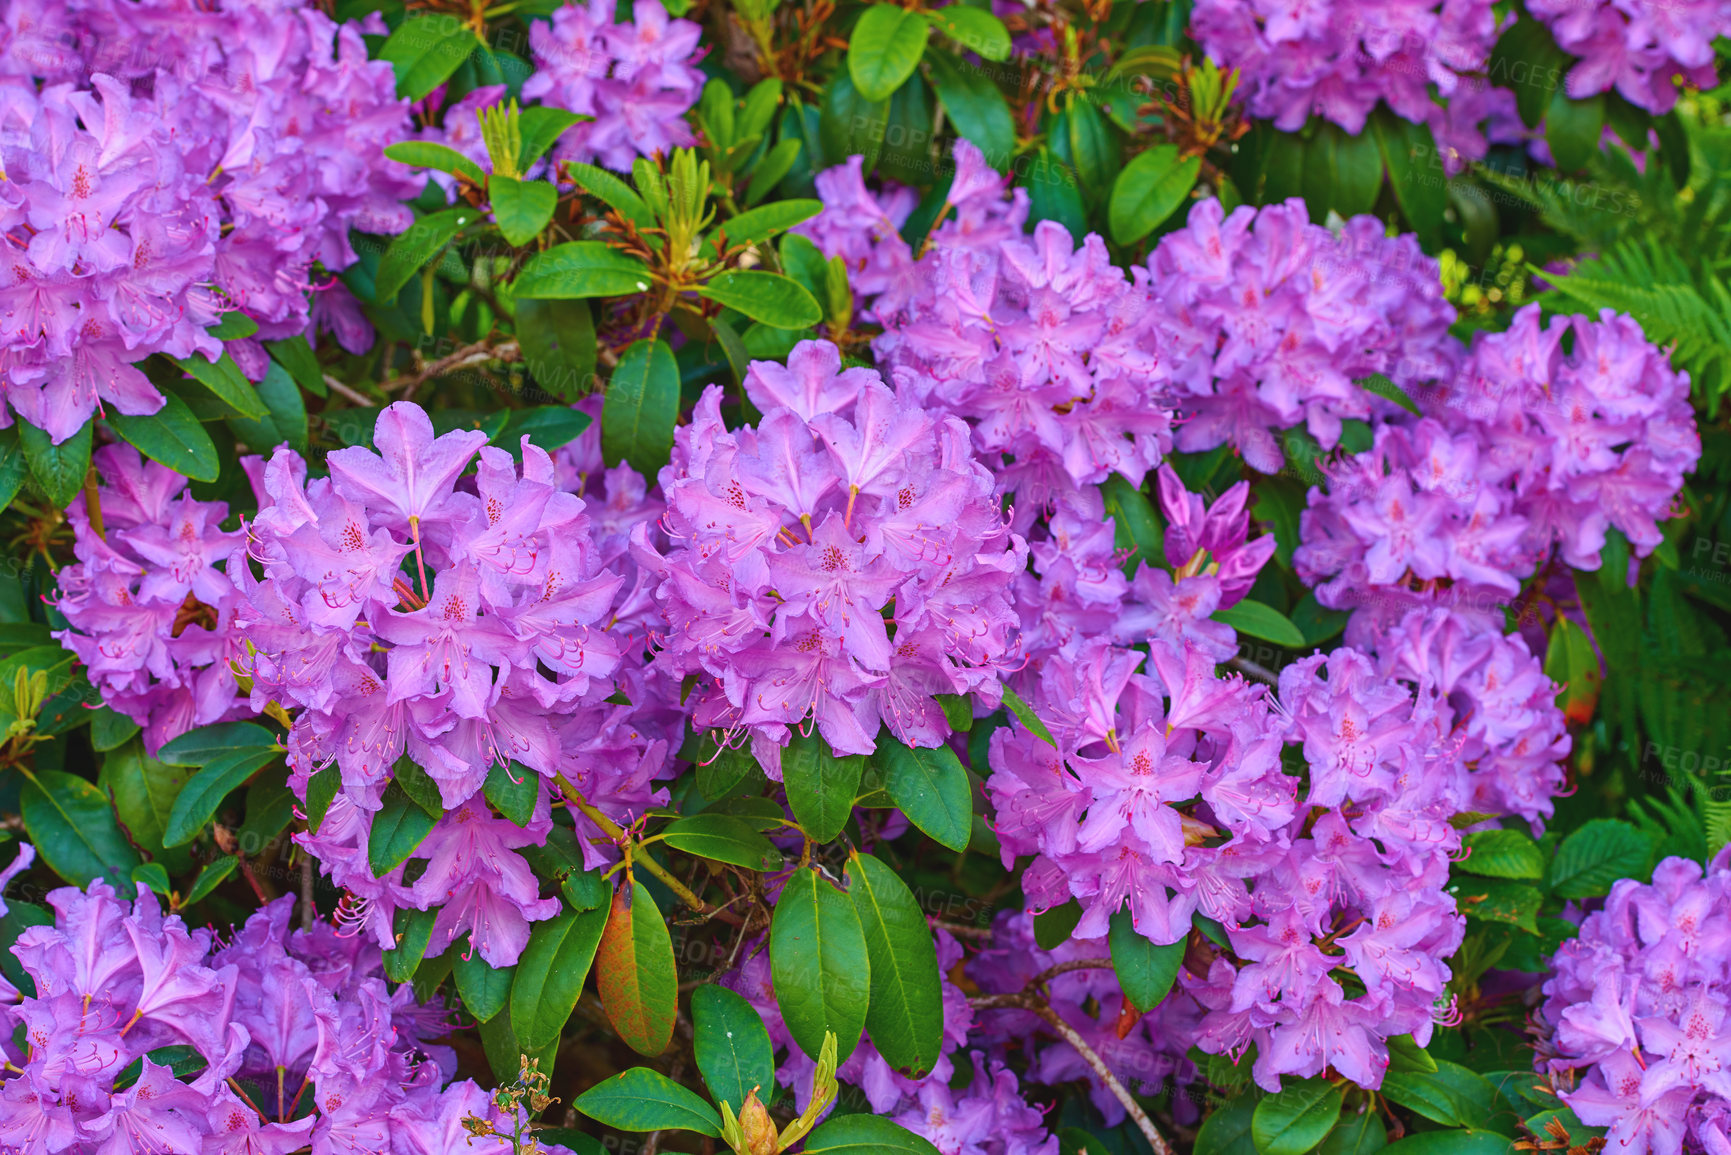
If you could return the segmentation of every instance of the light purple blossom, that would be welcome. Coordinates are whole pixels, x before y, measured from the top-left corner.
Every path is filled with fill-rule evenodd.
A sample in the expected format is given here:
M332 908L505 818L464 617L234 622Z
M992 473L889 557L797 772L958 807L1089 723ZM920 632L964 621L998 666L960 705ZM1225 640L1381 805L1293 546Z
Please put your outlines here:
M1718 0L1532 0L1526 11L1548 27L1558 46L1578 60L1567 73L1566 95L1579 100L1614 89L1632 104L1659 115L1669 111L1678 97L1677 79L1697 88L1711 88L1717 83L1713 40L1731 33L1731 3Z

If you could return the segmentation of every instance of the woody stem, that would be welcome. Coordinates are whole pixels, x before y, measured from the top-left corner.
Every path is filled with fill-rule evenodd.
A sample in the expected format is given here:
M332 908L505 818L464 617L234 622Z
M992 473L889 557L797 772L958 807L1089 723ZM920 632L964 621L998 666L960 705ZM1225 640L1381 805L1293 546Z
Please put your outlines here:
M567 801L587 817L610 838L623 844L631 841L626 831L587 800L566 775L559 773L554 776ZM679 899L695 910L705 914L711 913L711 908L687 887L646 853L633 856L633 867L640 866L669 887Z

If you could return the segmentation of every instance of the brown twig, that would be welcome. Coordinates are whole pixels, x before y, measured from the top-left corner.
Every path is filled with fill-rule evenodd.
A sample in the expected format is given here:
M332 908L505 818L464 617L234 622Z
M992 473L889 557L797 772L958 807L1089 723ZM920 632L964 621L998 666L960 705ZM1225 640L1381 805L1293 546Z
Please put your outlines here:
M325 384L333 391L361 407L373 407L377 404L374 400L363 395L330 374L324 374Z
M1234 657L1227 663L1230 667L1250 677L1271 685L1278 685L1278 675L1261 665L1241 657Z
M515 340L507 340L495 346L490 337L480 342L466 346L421 367L414 372L393 378L381 384L380 389L388 394L403 389L403 400L411 400L414 392L421 384L454 371L496 361L514 362L521 359L521 348Z

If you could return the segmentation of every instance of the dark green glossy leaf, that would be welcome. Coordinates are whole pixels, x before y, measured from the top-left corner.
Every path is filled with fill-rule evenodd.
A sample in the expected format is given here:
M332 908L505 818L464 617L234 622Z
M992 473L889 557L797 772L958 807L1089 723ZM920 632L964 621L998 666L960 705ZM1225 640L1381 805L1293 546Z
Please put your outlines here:
M201 766L224 756L276 746L276 736L264 727L251 722L231 722L209 725L192 730L164 744L158 751L157 759L170 765Z
M837 1036L837 1062L844 1061L857 1046L866 1021L872 977L865 936L853 904L849 898L812 870L798 869L788 881L774 911L770 937L771 967L776 999L789 1033L803 1052L815 1059L821 1052L826 1031Z
M1301 648L1304 644L1304 636L1287 617L1266 604L1248 599L1216 611L1212 619L1230 625L1239 633L1293 649Z
M991 61L1003 61L1009 58L1011 47L1010 35L1002 20L981 8L970 7L964 4L953 4L927 11L925 15L937 29L963 48Z
M483 786L485 798L507 819L519 826L527 826L531 820L539 797L540 779L536 772L513 762L509 767L494 763L489 770Z
M487 191L494 219L508 243L517 246L527 245L549 224L557 204L558 194L553 184L545 180L524 180L495 174L488 180Z
M1645 879L1655 844L1651 835L1619 819L1597 818L1588 821L1563 839L1550 864L1551 891L1560 898L1581 899L1606 895L1614 881L1625 877Z
M580 996L609 917L604 905L579 913L565 913L532 925L529 942L519 959L510 997L510 1016L513 1030L529 1049L539 1049L556 1043Z
M886 1061L912 1079L923 1078L940 1058L944 1024L942 984L931 930L914 894L897 874L872 855L854 855L847 871L848 894L863 932L870 965L870 993L865 1025L876 1048Z
M929 1142L888 1119L875 1115L856 1114L835 1117L820 1125L808 1136L802 1149L808 1155L939 1155L937 1149Z
M576 1109L606 1126L622 1131L641 1132L668 1130L691 1131L717 1139L721 1138L720 1119L714 1108L693 1092L656 1071L645 1068L632 1068L591 1088L572 1102Z
M577 241L555 246L533 257L526 263L512 285L516 298L574 299L628 295L649 290L651 282L650 272L642 262L600 241Z
M21 808L25 831L43 861L66 881L81 887L102 876L123 887L140 859L119 828L107 797L89 781L60 771L40 770L21 787Z
M217 449L202 425L180 398L167 393L162 409L153 415L133 417L115 411L108 415L109 426L124 440L138 449L145 456L197 481L215 481L220 471Z
M1015 146L1015 127L1010 109L1000 89L986 72L945 51L933 49L926 54L932 86L959 134L979 148L988 162L1000 170L1008 169Z
M910 748L887 734L880 737L874 761L880 770L885 788L900 809L916 827L943 846L959 852L966 849L972 825L971 792L967 774L954 751L947 744L932 749Z
M1130 913L1126 908L1113 913L1110 921L1109 946L1114 969L1126 998L1138 1012L1146 1013L1163 1001L1171 989L1183 960L1186 944L1184 938L1173 944L1156 945L1136 930Z
M670 347L663 341L638 340L627 348L612 372L603 403L601 440L604 459L610 466L624 460L647 478L654 478L669 459L680 402L680 382L678 366Z
M737 1111L752 1091L757 1089L760 1100L770 1097L776 1083L772 1043L757 1009L740 995L713 982L698 987L692 994L693 1041L697 1065L712 1096Z
M481 45L467 23L462 19L452 14L426 14L405 20L378 50L378 56L392 64L396 74L398 95L412 101L421 100L446 81Z
M597 344L590 304L581 300L546 300L534 298L518 298L516 305L516 329L525 365L539 387L567 402L575 401L593 391L598 383L595 375Z
M1499 829L1469 833L1463 836L1463 844L1469 853L1455 862L1456 869L1478 875L1508 879L1539 879L1544 876L1545 858L1538 844L1522 830Z
M821 201L809 199L794 199L774 202L742 213L726 221L722 224L729 245L749 244L765 240L816 216L824 208Z
M1603 93L1579 100L1569 98L1565 90L1560 87L1552 96L1545 119L1545 136L1558 170L1572 172L1585 168L1599 150L1605 122L1606 104Z
M823 317L821 309L810 293L796 281L783 275L755 270L737 270L720 273L703 284L698 290L699 295L736 310L752 320L776 329L797 330L816 325Z
M519 171L527 171L534 162L540 159L569 128L590 118L564 109L545 106L535 106L521 110L519 117L520 150L517 159Z
M279 757L279 752L273 748L244 750L226 754L207 763L190 779L177 796L164 827L163 837L164 845L172 848L190 842L202 832L227 794L243 785L255 772Z
M453 964L453 973L458 993L467 1011L478 1022L486 1022L505 1009L512 990L516 967L496 968L487 963L478 950L472 949L459 953Z
M1253 1110L1252 1127L1253 1141L1260 1155L1302 1155L1318 1145L1333 1128L1340 1116L1343 1098L1341 1089L1324 1079L1300 1079L1286 1078L1279 1092L1261 1099Z
M374 816L368 843L368 861L374 877L383 877L407 860L431 831L438 820L418 804L394 781L385 789L380 810Z
M1159 144L1137 155L1119 172L1112 189L1108 209L1109 222L1113 240L1122 245L1134 244L1167 220L1188 197L1200 173L1201 157L1180 157L1177 145Z
M234 855L223 855L202 868L184 897L181 905L190 906L208 896L212 892L235 871L239 864L239 858Z
M487 174L473 161L453 148L431 141L400 141L386 147L384 151L388 158L416 167L431 169L451 174L460 174L466 177L476 186L484 186L487 182Z
M1422 242L1430 249L1438 243L1447 206L1446 175L1429 126L1410 123L1384 108L1379 108L1372 116L1372 124L1402 212Z
M915 72L930 36L930 26L919 13L893 4L879 3L868 7L861 16L848 40L847 71L860 94L870 101L886 100Z
M24 459L28 464L31 477L48 505L63 510L76 497L83 487L89 470L92 445L92 424L88 422L74 435L58 445L52 444L48 434L20 419L15 424Z
M380 260L375 279L375 297L380 304L389 303L409 281L452 240L461 229L479 219L479 211L465 205L430 214L419 219L404 232L392 238Z
M670 847L691 854L757 871L776 870L782 865L782 854L746 820L725 814L703 813L678 819L661 831L661 839Z
M806 736L795 732L781 755L783 781L792 812L807 836L815 842L828 842L837 837L850 816L866 761L862 755L836 757L816 729Z

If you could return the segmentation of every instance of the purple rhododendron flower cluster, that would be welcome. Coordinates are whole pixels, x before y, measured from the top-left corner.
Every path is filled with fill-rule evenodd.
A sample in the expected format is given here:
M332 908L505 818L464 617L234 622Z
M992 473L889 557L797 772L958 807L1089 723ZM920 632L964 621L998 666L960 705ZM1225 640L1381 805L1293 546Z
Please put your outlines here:
M284 1155L305 1149L431 1155L514 1150L508 1137L520 1124L471 1081L449 1084L457 1066L453 1052L429 1041L444 1033L444 1009L416 1004L411 983L386 987L378 949L320 923L310 931L288 931L293 898L282 898L258 911L226 943L161 911L159 900L141 885L130 908L100 879L84 890L63 887L47 896L55 918L20 934L13 951L35 989L21 994L0 978L0 1055L7 1061L0 1089L0 1147L26 1155L74 1151L111 1155L147 1151L201 1151L211 1155ZM160 1048L184 1048L188 1056L171 1067Z
M676 430L672 460L661 475L668 549L657 551L643 526L633 542L639 563L656 571L667 632L659 658L674 677L699 676L691 695L694 728L749 733L759 762L776 778L790 729L814 722L836 754L872 753L881 725L907 744L932 747L948 738L948 724L932 695L972 693L995 706L1001 671L1015 662L1010 584L1027 559L1024 542L1007 527L990 474L970 453L967 427L953 417L929 414L904 390L892 392L873 369L841 369L840 352L826 341L796 345L785 365L754 361L745 381L746 394L764 415L755 426L730 431L721 423L719 387L705 390L691 423Z
M1731 4L1723 0L1531 0L1526 11L1548 26L1559 47L1579 59L1569 70L1565 84L1568 97L1580 99L1614 89L1630 103L1659 115L1669 111L1677 101L1677 79L1708 90L1717 84L1713 41L1731 33Z
M169 1L80 0L70 4L19 4L10 9L9 83L0 89L0 153L7 177L3 209L11 247L3 348L6 400L17 413L63 442L105 401L127 415L155 412L161 399L135 362L153 354L218 356L222 347L204 332L225 309L239 308L259 324L259 338L285 338L306 330L316 268L332 273L356 262L349 232L398 233L414 219L402 200L417 193L420 181L382 151L408 127L407 103L396 98L392 66L368 59L360 24L337 25L316 8L297 3L215 5L194 12ZM250 338L229 343L243 368L257 378L267 368L262 348Z
M194 500L185 477L157 463L146 461L129 445L110 445L97 450L93 458L102 529L93 526L84 493L68 508L77 562L61 569L58 607L70 626L54 636L78 657L106 705L139 723L152 756L166 742L195 727L253 714L244 696L240 696L231 663L242 655L232 629L240 598L225 569L243 535L221 528L228 515L226 503Z
M1464 76L1484 68L1499 31L1493 5L1486 0L1408 0L1398 4L1345 0L1293 5L1264 0L1198 0L1192 11L1190 32L1217 65L1238 69L1252 116L1271 119L1284 131L1296 131L1315 113L1355 135L1364 130L1367 117L1380 101L1410 122L1428 123L1436 113L1431 86L1446 97L1456 92Z
M654 0L635 0L631 22L616 23L614 0L591 0L586 4L567 3L554 11L550 23L535 22L529 40L536 70L523 85L522 97L593 118L566 131L554 148L553 160L596 161L611 169L629 172L634 158L652 156L696 143L685 115L701 93L705 77L695 66L701 29L691 21L670 18L665 7Z
M1574 569L1597 569L1608 528L1623 532L1638 557L1651 553L1663 539L1658 526L1700 455L1687 374L1674 370L1631 320L1605 313L1597 323L1581 316L1541 320L1538 306L1528 306L1503 333L1480 335L1454 377L1428 395L1424 419L1394 418L1377 429L1372 449L1327 466L1327 488L1312 488L1294 564L1326 606L1367 609L1368 616L1386 625L1414 605L1447 604L1483 610L1515 596L1521 584L1555 553Z
M1242 205L1227 216L1217 200L1202 201L1192 210L1186 227L1163 237L1147 261L1156 332L1152 341L1181 419L1176 448L1191 453L1230 443L1251 467L1265 473L1278 472L1284 459L1278 432L1302 423L1325 449L1338 443L1342 419L1365 419L1394 409L1353 382L1377 373L1408 389L1448 373L1458 350L1447 330L1455 315L1443 296L1438 267L1411 236L1388 237L1380 219L1356 216L1337 233L1312 224L1301 200L1257 209Z
M1563 943L1551 962L1555 973L1544 983L1540 1020L1549 1037L1540 1066L1555 1073L1574 1072L1580 1081L1558 1095L1585 1124L1606 1127L1607 1150L1677 1155L1686 1150L1713 1152L1731 1149L1731 1039L1726 1020L1731 1004L1731 973L1726 962L1731 944L1731 850L1721 850L1704 873L1700 862L1673 857L1658 864L1650 884L1627 878L1615 881L1602 909L1586 916L1577 937Z
M231 566L246 601L236 626L249 649L255 708L274 702L303 707L289 736L290 785L305 799L310 776L334 762L342 785L316 833L301 835L336 881L358 900L350 912L390 945L394 909L440 907L433 950L472 929L476 948L494 966L512 965L526 942L529 922L551 916L559 902L539 898L534 878L516 849L543 842L549 828L547 779L564 772L616 776L641 786L665 758L666 741L643 742L635 758L623 758L613 696L624 647L607 628L621 579L597 568L582 499L559 490L552 458L524 439L522 467L478 431L454 431L437 438L424 411L401 401L380 412L373 451L359 446L329 454L330 478L307 481L303 460L280 448L263 473L269 503L249 528L249 552L263 567L262 579L238 556ZM414 853L431 864L412 884L403 880L406 863L375 879L366 853L373 814L404 757L435 785L447 814ZM493 815L481 794L489 774L533 777L539 790L535 816L526 828ZM472 490L457 479L479 455Z

